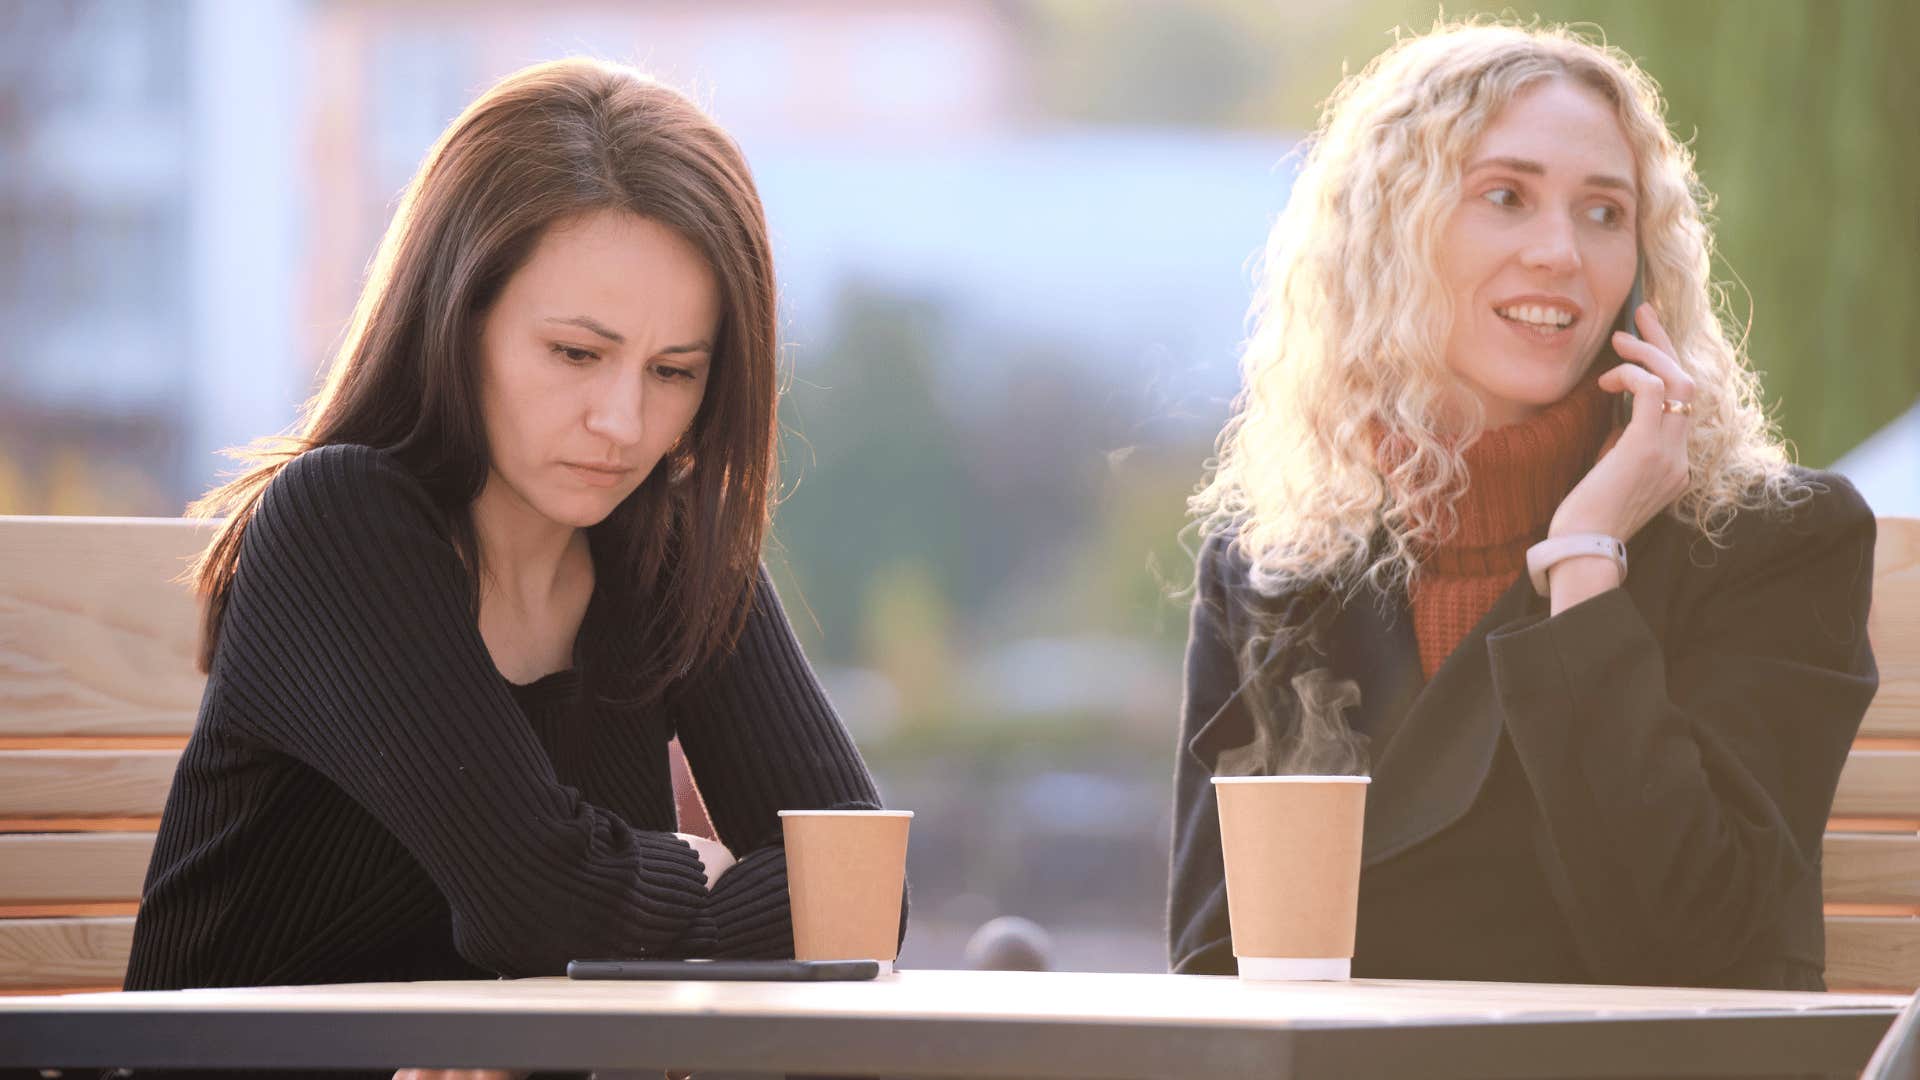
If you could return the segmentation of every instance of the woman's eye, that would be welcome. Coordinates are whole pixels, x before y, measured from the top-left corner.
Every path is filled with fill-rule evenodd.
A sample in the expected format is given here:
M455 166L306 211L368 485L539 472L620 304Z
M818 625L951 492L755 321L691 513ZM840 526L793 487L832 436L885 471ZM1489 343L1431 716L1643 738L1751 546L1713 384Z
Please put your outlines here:
M1519 201L1519 195L1510 187L1498 187L1485 192L1482 197L1495 205L1504 207L1517 206Z
M655 368L656 374L669 381L690 380L694 377L693 372L687 369L662 365Z
M598 354L587 349L560 344L555 344L551 347L555 353L561 355L566 362L576 365L584 365L598 359Z
M1588 217L1596 223L1607 226L1619 225L1624 215L1622 211L1617 207L1607 204L1599 204L1589 209Z

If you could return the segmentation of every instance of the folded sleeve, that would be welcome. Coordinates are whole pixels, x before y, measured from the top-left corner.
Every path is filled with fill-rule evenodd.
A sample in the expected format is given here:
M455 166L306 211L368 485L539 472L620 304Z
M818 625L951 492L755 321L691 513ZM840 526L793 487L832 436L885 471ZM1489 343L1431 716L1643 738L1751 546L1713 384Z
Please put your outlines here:
M746 623L736 646L674 694L674 725L718 837L739 860L715 885L710 907L716 956L750 958L792 957L793 949L780 809L880 809L882 805L871 774L803 654L764 567L755 582ZM903 898L902 935L906 924Z
M1611 590L1552 617L1531 617L1498 629L1489 639L1494 682L1507 729L1538 807L1543 866L1586 960L1599 977L1621 982L1677 984L1707 981L1740 962L1757 935L1781 919L1788 898L1818 872L1820 839L1849 745L1878 683L1866 632L1874 537L1873 515L1845 480L1823 475L1818 493L1788 518L1744 514L1675 616L1663 642L1626 589Z
M476 625L466 571L423 488L381 452L356 445L310 450L284 467L263 495L244 535L211 676L230 694L236 733L314 768L399 839L450 903L455 947L471 963L508 977L558 973L571 958L677 956L709 899L697 855L673 834L636 830L558 781L549 759L494 666Z

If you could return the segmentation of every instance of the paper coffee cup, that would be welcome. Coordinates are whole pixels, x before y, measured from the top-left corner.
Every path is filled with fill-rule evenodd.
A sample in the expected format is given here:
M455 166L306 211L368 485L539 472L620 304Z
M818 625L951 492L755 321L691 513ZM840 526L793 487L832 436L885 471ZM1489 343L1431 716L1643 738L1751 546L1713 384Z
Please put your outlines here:
M905 861L912 811L856 811L783 810L779 813L784 831L790 902L796 958L804 960L872 959L881 962L882 974L890 972L898 951Z
M1338 980L1348 978L1354 949L1365 798L1369 778L1358 776L1213 777L1219 814L1232 943L1241 978L1252 980Z

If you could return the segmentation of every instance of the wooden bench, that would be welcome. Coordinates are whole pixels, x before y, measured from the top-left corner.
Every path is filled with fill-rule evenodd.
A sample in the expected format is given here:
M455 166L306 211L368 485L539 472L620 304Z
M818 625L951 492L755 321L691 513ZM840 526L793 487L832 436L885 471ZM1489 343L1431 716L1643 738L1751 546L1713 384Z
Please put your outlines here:
M193 725L204 681L192 665L198 634L198 607L178 577L211 534L212 525L178 519L0 518L0 993L117 988L123 975L141 886L175 761ZM1870 626L1883 682L1846 766L1824 846L1829 983L1836 988L1913 990L1920 985L1920 519L1882 519L1876 562L1876 597Z
M177 757L192 729L204 681L193 665L200 612L188 589L176 580L212 534L212 524L170 519L0 518L0 992L117 988L123 976L141 887Z
M1920 985L1920 519L1881 518L1876 548L1874 601L1869 627L1882 682L1846 764L1824 844L1823 868L1827 918L1827 981L1832 988L1887 989L1912 992Z

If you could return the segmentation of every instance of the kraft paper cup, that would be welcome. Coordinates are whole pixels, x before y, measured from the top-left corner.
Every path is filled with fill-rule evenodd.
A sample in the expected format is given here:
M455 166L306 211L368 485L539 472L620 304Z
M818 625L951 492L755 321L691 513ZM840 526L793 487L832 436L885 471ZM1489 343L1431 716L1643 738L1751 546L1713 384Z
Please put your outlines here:
M808 960L872 959L880 962L882 974L890 974L898 950L905 861L912 811L857 811L782 810L779 815L783 825L796 959Z
M1240 977L1247 980L1343 980L1349 978L1354 948L1365 797L1369 778L1360 776L1213 777L1218 806L1232 941Z

